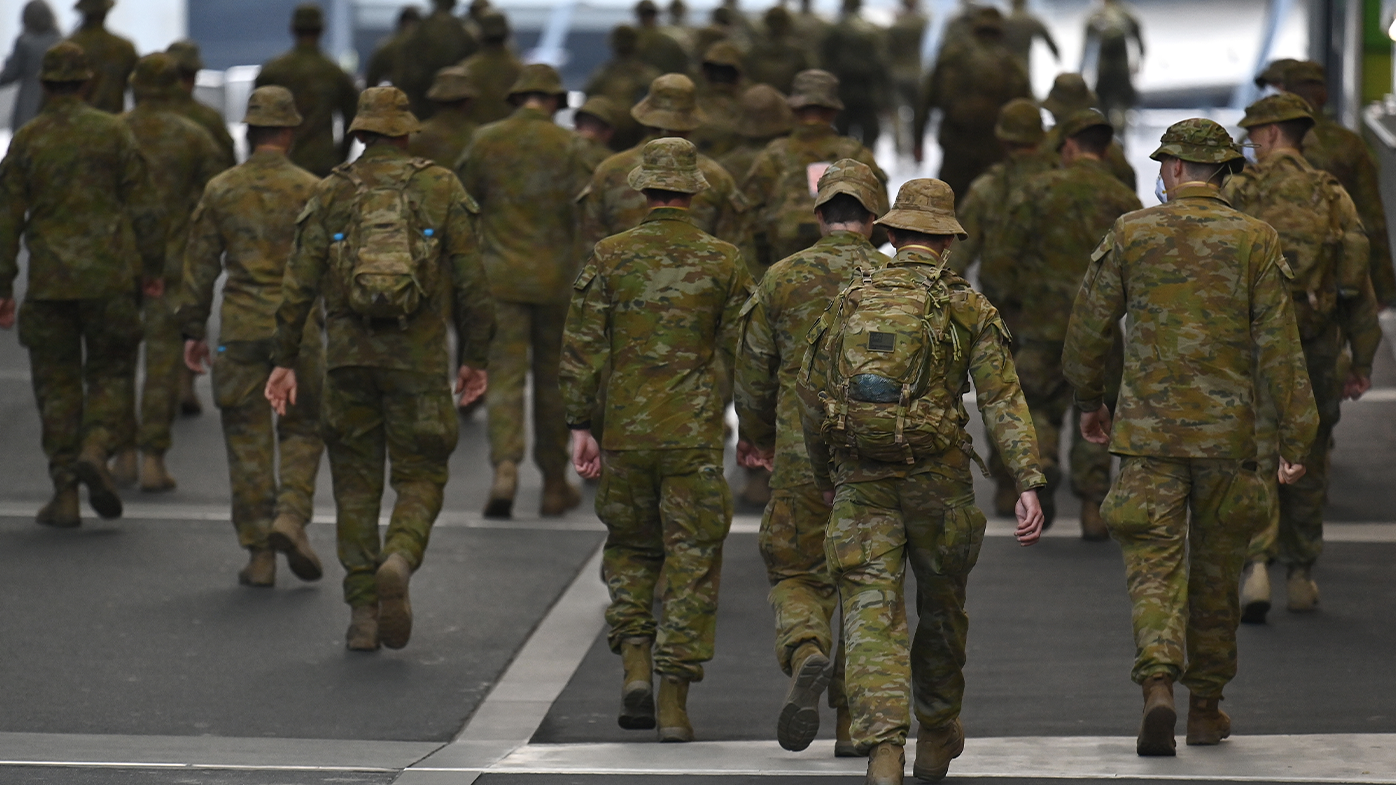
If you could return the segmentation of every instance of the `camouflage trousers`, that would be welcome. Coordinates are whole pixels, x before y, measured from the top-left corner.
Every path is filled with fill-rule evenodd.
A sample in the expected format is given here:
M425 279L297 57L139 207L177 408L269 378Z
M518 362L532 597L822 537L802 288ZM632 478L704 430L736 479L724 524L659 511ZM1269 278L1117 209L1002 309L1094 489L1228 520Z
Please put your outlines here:
M337 514L338 556L347 573L344 579L344 600L353 607L377 604L375 573L386 554L401 553L414 571L421 565L432 527L443 503L443 490L449 476L448 461L458 439L458 417L447 380L437 375L396 369L350 366L331 369L325 376L322 406L322 431L329 459ZM390 483L397 496L385 538L380 541L378 521L384 487L385 457L390 465Z
M506 461L522 462L525 452L525 391L529 372L533 378L533 406L534 460L546 476L563 476L568 460L568 431L559 383L560 354L567 309L567 304L534 305L499 301L496 305L497 331L490 347L490 383L486 397L492 465Z
M993 122L988 123L985 128L962 127L942 121L939 134L939 141L943 154L942 163L937 177L951 186L957 199L964 199L973 180L1003 158L1003 151L993 132Z
M1014 355L1014 361L1036 432L1042 469L1048 484L1038 492L1045 507L1052 505L1063 474L1060 464L1061 431L1068 411L1072 412L1069 458L1071 491L1078 497L1099 503L1104 499L1110 488L1111 457L1106 446L1093 444L1081 437L1079 427L1080 413L1074 407L1074 392L1064 378L1061 365L1063 342L1019 338ZM1116 367L1110 375L1118 381L1120 367ZM1108 403L1114 404L1114 394L1107 394Z
M695 448L658 450L604 450L602 474L594 506L608 533L603 553L602 576L612 600L606 612L610 648L618 654L623 640L634 637L652 638L655 671L696 681L703 679L703 664L713 657L723 543L731 525L732 497L723 473L722 449ZM654 615L657 600L660 618Z
M1181 681L1196 697L1218 697L1236 672L1239 601L1237 587L1251 537L1265 525L1270 492L1254 461L1124 456L1119 474L1101 509L1102 516L1123 551L1137 653L1131 676L1137 684L1160 672Z
M242 548L266 548L272 522L280 515L291 515L303 525L312 518L315 484L324 447L320 432L320 414L324 372L324 352L318 329L308 329L295 369L297 378L297 399L284 416L276 419L263 393L272 368L273 341L231 341L218 345L212 370L212 383L215 403L219 407L227 451L232 501L232 520ZM316 328L312 319L307 328Z
M774 610L776 623L776 656L782 672L792 675L792 657L802 644L813 641L825 655L834 652L835 633L832 622L838 603L837 588L829 571L824 549L824 542L830 511L817 487L811 483L788 488L774 488L764 512L758 536L758 544L772 588L768 599ZM845 652L841 639L835 657L835 674L830 685L829 700L831 706L846 705L843 682Z
M880 743L904 744L909 731L912 708L922 727L939 727L959 717L963 700L968 622L965 606L967 577L978 557L987 521L975 504L968 457L956 452L908 477L843 483L838 486L825 540L826 557L841 596L846 654L845 687L852 720L851 739L862 752ZM917 580L918 625L913 636L909 634L905 608L904 581L907 560Z
M180 398L181 372L183 365L183 338L167 297L145 298L142 307L144 326L144 363L145 375L141 390L139 426L134 445L144 452L162 455L170 449L172 442L172 425L177 413Z
M54 487L61 490L76 485L75 464L83 448L92 445L108 453L116 446L134 405L134 373L141 333L138 305L133 295L101 299L77 300L25 300L18 311L19 341L29 350L32 384L42 423L42 442Z

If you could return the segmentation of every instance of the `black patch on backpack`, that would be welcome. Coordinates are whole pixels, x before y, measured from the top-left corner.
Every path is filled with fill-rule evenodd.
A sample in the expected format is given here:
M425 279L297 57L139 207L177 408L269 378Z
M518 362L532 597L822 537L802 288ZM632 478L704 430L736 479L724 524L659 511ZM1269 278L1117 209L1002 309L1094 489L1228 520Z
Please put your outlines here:
M894 351L896 339L895 335L890 333L872 332L869 335L867 347L869 351L888 352Z

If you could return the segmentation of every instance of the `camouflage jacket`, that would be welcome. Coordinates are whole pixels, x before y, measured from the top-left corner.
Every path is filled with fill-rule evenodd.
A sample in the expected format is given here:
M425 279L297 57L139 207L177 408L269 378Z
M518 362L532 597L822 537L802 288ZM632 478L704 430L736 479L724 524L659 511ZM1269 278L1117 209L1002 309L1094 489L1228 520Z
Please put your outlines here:
M771 487L790 488L815 482L806 450L795 387L807 347L806 336L832 299L848 284L856 269L870 270L884 266L890 260L860 234L838 230L821 238L814 246L776 263L767 271L743 309L741 335L734 378L734 398L741 425L741 437L766 450L776 450Z
M216 143L221 154L222 169L236 165L236 147L223 117L217 110L198 101L191 95L180 90L172 98L167 108L196 123L207 131Z
M635 56L613 58L601 65L590 77L585 88L588 97L605 96L624 109L617 116L612 145L625 149L639 142L646 132L629 112L629 108L644 98L652 81L662 74L659 70Z
M348 133L337 146L334 137L333 113L340 112L345 130L349 127L357 111L358 91L351 77L313 45L299 46L263 65L254 86L279 85L291 91L304 122L297 128L290 156L294 163L321 177L327 176L332 168L345 160L349 145Z
M562 352L560 378L569 426L587 427L603 380L606 386L603 448L610 450L643 449L720 448L723 441L723 398L719 366L731 368L739 329L739 312L750 294L751 281L736 247L702 232L690 214L681 208L663 207L652 210L638 227L601 241L575 281Z
M483 125L505 119L514 112L514 106L507 101L509 91L518 78L523 66L519 59L503 44L485 44L482 49L464 60L459 65L467 70L474 81L478 92L469 107L469 119L477 125Z
M440 166L453 169L460 160L478 126L470 120L467 114L455 108L444 108L423 123L420 131L411 136L408 149L411 156L429 159Z
M820 45L820 66L839 78L839 97L849 107L886 107L891 97L891 77L885 38L882 29L856 15L844 15L832 26Z
M957 216L968 237L954 245L949 253L948 267L962 276L976 260L980 262L978 277L981 289L998 306L1019 303L1019 296L1015 289L1017 260L1006 252L1003 242L1010 203L1031 178L1053 168L1056 163L1032 151L1013 153L974 180L964 198L958 201Z
M1120 455L1255 460L1256 388L1266 386L1279 416L1279 454L1292 463L1302 463L1319 424L1292 307L1288 270L1277 233L1268 225L1231 208L1213 187L1196 184L1177 187L1167 203L1131 213L1118 219L1094 253L1073 310L1063 353L1063 370L1081 411L1096 411L1105 399L1106 363L1120 318L1128 314L1123 375L1110 444L1110 451Z
M755 43L745 59L745 71L748 82L752 84L767 84L786 94L791 91L795 74L813 67L808 48L795 43L793 37L777 39L764 37Z
M732 176L737 183L743 183L752 165L765 148L773 139L742 139L738 145L717 159L719 164Z
M88 58L95 76L92 83L88 88L88 101L93 107L112 114L119 114L125 111L125 96L130 75L138 59L138 55L132 42L110 32L100 25L80 28L70 36L69 40L81 46Z
M317 298L323 295L326 313L327 369L356 366L410 370L444 377L450 370L448 321L453 319L457 333L459 363L484 369L494 328L494 303L480 259L474 224L477 206L448 168L429 166L412 176L407 196L434 231L426 243L441 256L437 280L426 284L428 299L406 324L368 322L349 307L347 285L350 272L341 268L335 234L347 234L356 204L354 183L339 171L351 171L370 187L385 180L400 181L416 168L405 152L387 143L369 147L360 158L321 182L298 219L292 253L282 283L282 302L276 313L277 330L274 360L281 368L294 366L300 346L304 323Z
M1119 141L1112 139L1106 153L1105 162L1109 170L1118 180L1132 191L1137 191L1137 174L1127 159ZM1048 162L1049 166L1058 167L1060 160L1059 148L1061 143L1059 126L1054 126L1047 130L1045 139L1038 147L1039 152Z
M641 26L637 28L639 34L636 49L638 58L652 66L662 74L669 73L689 73L689 58L682 46L673 38L667 35L660 29Z
M507 302L537 304L566 303L576 270L576 227L575 195L585 184L589 175L576 134L555 124L545 112L522 106L508 119L479 128L455 169L466 191L480 203L479 232L481 255L496 299Z
M1046 481L1040 469L1035 430L1018 379L1009 344L1012 339L994 307L963 280L946 269L951 293L949 323L962 350L955 353L946 377L947 388L967 394L972 378L984 424L1020 491L1044 486ZM906 476L937 470L938 462L922 460L913 465L858 459L836 445L828 444L821 429L824 412L809 406L809 395L800 395L802 432L816 484L821 490L833 490L837 484ZM887 266L921 268L925 275L944 263L934 252L923 246L904 246ZM831 359L824 342L809 347L809 391L827 390ZM956 414L962 427L970 418L961 401Z
M1117 181L1100 160L1078 159L1072 166L1043 172L1029 179L1011 199L1000 242L1005 258L1016 260L1016 294L1021 298L1022 310L1015 328L1019 338L1052 341L1064 341L1074 302L1094 250L1120 215L1143 208L1137 196Z
M1351 343L1354 369L1369 375L1381 334L1370 279L1370 253L1366 234L1351 199L1333 175L1312 167L1297 151L1278 150L1228 180L1222 194L1238 210L1270 224L1279 233L1282 252L1294 277L1291 284L1301 338L1307 340L1326 333L1335 319L1340 324L1344 338Z
M408 96L414 113L422 121L436 114L437 106L426 97L439 69L454 65L475 53L479 47L478 41L462 20L446 10L437 9L423 19L407 36L402 46L391 81Z
M147 163L127 125L115 116L93 109L76 96L51 96L39 116L16 132L0 167L0 297L12 297L21 236L29 252L27 297L37 300L97 299L134 293L134 265L138 259L142 276L159 279L165 271L165 217Z
M1333 174L1348 193L1357 209L1369 241L1371 257L1370 270L1373 285L1378 303L1384 306L1396 303L1396 272L1393 268L1386 218L1381 194L1377 167L1363 138L1320 112L1315 114L1316 124L1303 141L1303 155L1314 167Z
M697 104L704 117L704 123L691 134L690 138L702 153L715 158L723 155L735 147L740 140L736 130L742 115L740 104L742 87L735 85L705 83L697 92Z
M176 318L185 337L204 339L217 279L226 270L220 314L220 341L251 341L272 339L276 331L276 312L281 300L281 285L296 230L295 221L321 181L278 152L256 150L246 162L211 179L192 216L184 259L183 285L176 302Z
M1058 51L1054 40L1049 31L1040 19L1025 9L1021 11L1015 10L1004 19L1004 44L1027 70L1029 68L1031 48L1035 38L1041 38L1059 59Z
M934 68L927 78L913 117L913 138L923 138L931 110L942 109L941 136L956 132L992 140L1000 108L1015 98L1032 98L1028 76L1021 63L1002 45L989 46L974 42L945 49Z
M895 21L886 31L888 57L894 78L900 82L908 82L914 84L920 81L922 66L922 44L929 21L926 15L918 11L899 13Z

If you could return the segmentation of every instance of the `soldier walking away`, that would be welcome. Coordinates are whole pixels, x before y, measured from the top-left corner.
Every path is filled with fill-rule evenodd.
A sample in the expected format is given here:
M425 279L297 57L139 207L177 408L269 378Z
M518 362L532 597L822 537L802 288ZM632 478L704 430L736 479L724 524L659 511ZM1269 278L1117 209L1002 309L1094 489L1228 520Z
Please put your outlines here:
M599 164L611 155L610 145L615 135L622 111L613 101L603 95L587 98L585 103L577 109L573 116L574 130L579 138L584 140L583 151L583 159L589 171L594 171Z
M458 336L456 390L465 404L486 392L488 347L494 328L494 310L472 223L478 208L451 171L405 154L409 136L419 125L403 92L392 86L364 90L351 130L366 147L364 155L320 183L299 218L276 315L277 330L266 396L282 417L298 402L297 366L310 312L323 294L326 326L326 364L321 419L334 488L339 558L345 569L344 598L352 610L346 641L349 650L405 647L413 630L408 580L422 563L430 532L439 511L459 426L449 385L448 321L453 322ZM380 541L378 522L387 457L396 498L385 537Z
M844 105L844 111L836 123L840 134L856 136L868 149L874 149L881 130L879 115L891 105L893 88L883 31L860 16L862 0L843 0L842 14L823 41L819 60L822 68L838 78L838 95Z
M821 68L822 45L834 26L813 10L813 0L799 0L800 10L791 16L795 39L805 45L810 68Z
M27 293L18 315L20 343L29 350L32 383L42 423L42 440L55 497L39 511L37 522L53 527L80 526L78 482L88 486L90 505L104 518L120 518L123 505L105 463L134 407L134 375L141 333L138 292L150 297L163 295L166 248L163 212L143 156L125 123L84 103L82 95L94 74L80 46L65 40L45 52L41 74L46 100L40 115L14 134L0 171L0 329L13 328L17 316L13 287L21 237L29 253Z
M639 58L636 52L638 34L635 28L621 24L613 29L609 39L613 56L592 74L585 89L588 98L605 96L623 110L619 115L611 145L614 151L626 150L638 144L644 137L644 130L630 115L628 110L643 98L651 83L661 75L660 71Z
M746 71L749 81L756 84L766 84L783 93L789 93L793 86L794 77L800 72L813 67L807 52L807 46L797 43L792 33L793 21L789 12L783 6L777 5L767 10L764 16L765 34L757 37L746 57Z
M478 126L470 118L470 107L477 94L476 85L462 66L450 66L439 71L427 97L439 108L430 119L423 122L419 131L411 136L408 149L410 156L428 159L440 167L453 168L468 144Z
M743 55L733 43L720 41L711 46L704 55L701 66L701 80L697 92L697 107L705 120L690 138L702 153L715 158L726 154L738 144L739 138L737 128L741 120L742 112L740 105L743 85Z
M768 84L758 84L748 88L742 95L740 107L740 117L736 130L741 140L739 144L720 158L719 162L737 182L742 182L755 160L771 142L790 133L793 128L795 120L793 112L788 105L786 96Z
M173 58L178 68L180 90L173 92L169 108L204 128L214 139L223 155L223 168L229 168L236 164L235 144L228 130L226 121L220 111L200 102L194 97L197 75L204 67L199 47L194 41L181 40L173 43L166 49L166 54ZM186 410L187 414L197 414ZM183 402L188 403L187 397Z
M44 0L30 0L24 7L21 16L23 31L16 40L12 52L5 60L3 70L0 70L0 87L18 83L15 101L11 114L10 127L16 131L39 114L43 96L40 75L44 53L62 39L57 29L53 11Z
M1007 330L988 301L946 267L943 252L964 232L955 217L953 193L944 182L919 178L903 185L891 210L880 219L898 253L885 267L858 273L811 330L809 349L798 383L802 427L816 486L832 508L823 548L842 603L846 693L851 715L850 738L856 752L868 755L868 785L901 785L913 705L919 727L913 773L922 780L941 780L965 745L961 721L968 622L965 607L967 577L978 557L987 520L975 505L970 464L979 461L964 427L969 418L961 399L973 379L985 427L1022 488L1017 505L1017 540L1024 546L1037 541L1043 521L1035 490L1043 485L1031 420L1014 369ZM917 581L918 628L909 635L904 596L905 565L909 561Z
M887 31L888 58L893 82L893 126L898 154L910 153L912 146L907 138L923 78L922 45L930 20L929 16L920 10L920 0L902 0L902 5L893 24Z
M256 87L275 85L286 87L296 98L298 112L304 117L304 123L297 130L290 156L292 162L320 177L326 177L334 167L346 160L351 140L348 134L337 144L334 137L333 114L339 112L345 127L352 125L359 93L351 77L321 52L319 44L324 25L323 13L317 4L307 3L296 7L292 21L292 32L295 38L295 48L265 64L254 82Z
M1095 91L1100 96L1101 108L1116 128L1125 127L1126 121L1125 112L1135 106L1137 98L1132 79L1146 53L1139 23L1120 0L1101 0L1101 4L1087 18L1085 30L1085 50L1083 62L1087 61L1092 47L1096 49L1096 78ZM1137 59L1131 60L1129 45L1131 39L1137 45Z
M379 86L385 82L393 79L400 60L405 54L406 42L421 20L421 10L416 6L406 6L399 12L393 33L376 48L370 57L365 73L365 84L369 87Z
M1042 101L1042 106L1052 114L1054 125L1048 130L1046 139L1042 145L1043 155L1048 158L1054 167L1057 162L1057 152L1061 143L1060 128L1067 119L1086 109L1099 108L1099 100L1080 75L1075 73L1062 73L1056 77L1047 98ZM1104 159L1111 172L1131 191L1137 191L1137 180L1135 170L1126 158L1122 146L1117 139L1112 139Z
M1353 202L1334 176L1311 166L1303 157L1302 140L1315 122L1307 102L1293 93L1280 93L1253 103L1240 123L1256 146L1257 163L1229 180L1222 194L1237 210L1270 224L1279 232L1282 253L1293 274L1290 286L1308 374L1319 417L1318 432L1303 460L1307 473L1293 484L1270 488L1274 496L1266 530L1253 538L1241 585L1242 622L1262 623L1271 604L1268 563L1277 559L1287 567L1288 610L1297 612L1315 610L1319 596L1311 571L1322 549L1323 507L1327 495L1329 458L1342 398L1358 398L1370 388L1372 364L1381 336L1371 284L1368 240ZM1274 413L1263 396L1258 436L1261 465L1273 472L1276 457ZM1343 350L1351 350L1351 365L1345 377L1339 375Z
M635 7L636 27L638 35L636 52L640 59L655 68L661 73L687 73L689 69L689 56L675 39L665 34L658 24L658 7L654 0L640 0ZM706 45L698 43L699 51L706 51Z
M667 7L670 23L662 28L663 32L676 40L681 45L688 56L693 57L694 40L693 36L694 32L688 21L688 6L683 0L672 0Z
M1055 516L1055 493L1063 475L1059 461L1062 422L1072 406L1071 388L1061 373L1062 346L1075 299L1095 249L1119 216L1143 208L1137 196L1111 175L1103 160L1114 130L1099 110L1087 109L1067 119L1060 129L1060 167L1032 177L1012 195L1002 228L1004 256L1017 261L1015 290L1021 301L1020 317L1016 326L1014 359L1036 431L1041 465L1048 484L1039 493L1047 528ZM1071 491L1081 500L1082 538L1099 542L1110 537L1098 510L1110 487L1111 456L1105 446L1086 441L1072 428L1069 466ZM1112 409L1117 395L1120 366L1119 337L1111 354L1106 401Z
M818 698L827 683L830 705L837 710L836 756L856 756L849 734L850 716L843 687L845 662L842 645L835 656L832 623L839 597L825 558L824 535L830 511L817 485L805 448L795 384L805 356L808 332L840 290L856 275L883 267L889 260L870 244L874 220L888 210L885 187L869 166L851 159L840 159L820 177L814 209L822 237L814 246L776 263L762 279L742 312L742 331L735 374L735 402L741 425L739 447L743 465L771 470L771 498L764 510L758 543L772 588L769 600L776 614L776 661L791 680L777 725L777 739L784 749L804 750L819 731Z
M436 109L426 95L434 82L435 75L444 67L455 65L475 53L479 47L477 38L453 12L457 0L432 0L433 11L421 21L405 41L391 82L409 96L413 112L423 120L430 119Z
M1034 40L1041 39L1051 52L1054 59L1060 63L1060 53L1056 43L1045 24L1028 10L1027 0L1012 0L1012 10L1004 21L1004 39L1006 44L1031 78L1031 51Z
M125 111L125 95L129 78L138 58L136 50L131 41L112 33L105 28L106 17L115 4L115 0L78 0L74 7L83 17L80 27L67 39L81 46L95 74L87 94L87 101L95 108L114 114Z
M324 374L323 319L317 307L307 321L295 367L298 381L297 399L275 422L262 392L273 369L273 344L284 269L291 254L296 222L320 180L287 159L295 128L303 123L288 89L271 85L252 91L245 116L250 155L245 163L214 178L206 187L192 218L184 260L183 281L175 317L184 337L183 360L190 372L202 374L212 367L215 404L219 407L227 451L232 499L232 519L240 546L250 551L249 563L237 574L241 584L265 588L275 584L276 551L284 552L293 574L311 582L322 577L321 563L303 530L312 517L315 482L324 448L320 432L320 402ZM210 351L207 329L216 280L226 271L216 355Z
M739 329L738 313L750 294L751 282L737 248L700 230L687 208L693 195L708 187L694 146L684 139L662 138L646 144L628 182L644 195L649 211L640 226L599 241L575 282L562 356L561 377L573 442L573 465L584 478L600 478L595 511L608 529L601 570L612 600L606 614L610 649L622 657L624 671L619 725L628 729L658 728L659 741L686 742L695 737L686 708L689 685L704 678L703 663L713 657L722 548L732 517L731 493L723 476L723 398L720 368L731 368ZM591 416L604 383L608 412L602 445L591 435ZM656 702L651 679L656 672L661 678Z
M509 48L510 27L507 18L501 13L491 10L480 17L481 49L460 63L475 84L478 94L470 109L470 117L478 126L504 119L513 113L514 107L509 99L510 90L519 77L524 66Z
M1237 587L1251 537L1264 527L1268 514L1268 481L1258 471L1256 437L1256 390L1266 389L1277 411L1280 483L1299 479L1318 424L1292 305L1290 273L1275 229L1228 206L1215 183L1242 166L1242 152L1220 125L1202 118L1172 124L1151 157L1158 162L1166 203L1120 217L1094 253L1071 315L1062 362L1064 374L1074 389L1082 436L1121 456L1121 466L1100 513L1123 551L1137 651L1131 678L1143 687L1144 709L1136 750L1142 756L1175 756L1173 685L1180 680L1190 691L1186 741L1191 745L1215 745L1231 734L1230 718L1218 708L1225 686L1236 674ZM1104 402L1108 363L1120 318L1129 315L1120 397L1114 418Z
M525 455L525 393L528 377L532 374L534 458L544 477L540 515L557 517L580 504L579 491L566 480L568 431L557 374L571 281L576 272L576 213L574 200L590 174L581 155L582 148L575 134L553 123L553 115L567 102L559 73L549 65L527 65L508 95L516 108L509 118L480 128L455 168L461 182L480 205L478 224L481 254L496 304L497 332L489 350L492 382L487 401L493 483L484 512L488 518L510 518L517 489L518 465Z

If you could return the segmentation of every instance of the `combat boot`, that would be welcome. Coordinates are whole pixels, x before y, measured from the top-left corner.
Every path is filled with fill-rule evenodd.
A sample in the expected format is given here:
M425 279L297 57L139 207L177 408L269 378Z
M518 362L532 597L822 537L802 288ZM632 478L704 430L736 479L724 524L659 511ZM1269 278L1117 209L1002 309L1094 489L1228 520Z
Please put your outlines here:
M275 552L269 548L249 548L250 558L248 564L239 571L238 578L240 584L253 587L270 587L274 585L276 566Z
M658 733L660 742L689 742L693 740L694 734L688 715L686 705L690 681L681 677L672 675L661 675L658 699Z
M1231 729L1231 723L1229 715L1219 709L1220 696L1213 698L1202 698L1192 694L1187 722L1186 744L1191 745L1218 745L1220 741L1229 737Z
M1016 486L1012 481L1000 480L996 489L994 501L994 506L997 517L1006 518L1014 518L1016 514L1016 506L1019 496Z
M1271 597L1272 591L1268 574L1268 566L1264 560L1248 562L1243 571L1240 586L1241 622L1249 624L1264 624L1271 605Z
M916 748L916 756L913 766L913 774L919 779L927 781L938 781L944 778L948 771L951 761L963 753L965 739L962 724L958 718L950 723L934 728L919 727Z
M1287 582L1288 610L1292 612L1309 612L1314 611L1319 603L1319 590L1311 575L1311 566L1294 565L1289 568Z
M412 613L409 594L409 584L412 571L406 559L399 552L389 554L377 571L375 578L379 604L379 638L383 646L393 649L401 649L408 643L412 629Z
M540 507L540 515L544 517L555 517L563 515L568 511L579 506L581 502L581 497L577 488L570 483L561 474L556 476L545 476L544 485Z
M177 485L175 480L168 474L162 454L143 453L140 474L140 491L145 492L162 492L173 490Z
M518 478L518 471L517 464L512 461L503 461L494 467L494 476L487 503L483 513L485 518L498 519L509 519L512 515L512 508L517 490Z
M202 405L195 389L194 382L195 376L186 366L180 365L180 411L183 416L194 417L202 414Z
M75 466L75 471L80 481L88 487L90 504L102 518L109 519L120 518L123 512L123 505L107 466L107 456L104 449L94 445L89 445L82 450Z
M380 646L378 630L378 606L355 606L351 610L351 622L346 634L346 648L352 651L376 651Z
M127 488L135 486L139 480L138 469L138 457L137 452L133 447L119 451L110 461L109 470L117 487L122 488Z
M886 742L877 745L868 752L869 760L865 785L903 785L905 766L904 746Z
M621 709L618 721L620 727L630 730L654 728L656 723L652 670L652 638L635 637L622 640L621 653L624 672Z
M1142 684L1143 695L1145 704L1141 726L1137 742L1137 754L1141 756L1176 756L1176 743L1174 737L1176 718L1173 691L1173 678L1165 672L1148 677Z
M36 514L36 522L43 525L61 528L71 528L80 526L81 522L79 506L79 497L77 485L71 485L55 490L53 498Z
M306 581L319 580L323 574L321 562L309 543L304 524L291 514L283 513L276 518L268 537L268 542L274 550L285 554L291 571L299 578Z
M758 510L764 510L771 498L771 491L769 483L771 474L767 469L761 468L745 468L746 482L740 497L743 504Z
M818 707L819 698L827 685L832 674L832 663L813 641L800 645L792 659L792 676L778 720L777 739L782 748L792 751L801 751L808 747L818 733L820 721Z
M834 748L836 757L861 757L861 756L851 738L851 713L847 706L838 706L836 710L836 739Z
M1089 499L1083 499L1081 513L1082 535L1083 540L1094 542L1105 541L1110 539L1109 531L1100 513L1100 502Z

